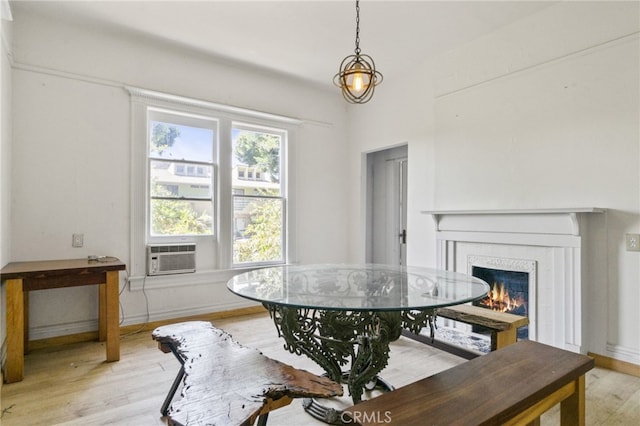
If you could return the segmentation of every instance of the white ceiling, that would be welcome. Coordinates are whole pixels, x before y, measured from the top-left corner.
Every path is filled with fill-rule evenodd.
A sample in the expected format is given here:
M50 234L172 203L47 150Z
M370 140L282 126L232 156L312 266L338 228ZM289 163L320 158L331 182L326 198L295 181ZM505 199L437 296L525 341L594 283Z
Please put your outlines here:
M93 28L100 27L139 36L143 35L207 54L220 61L234 62L295 76L329 86L342 58L353 53L355 46L355 1L346 0L320 1L301 0L293 1L219 1L211 0L189 1L119 1L109 0L41 1L17 0L10 2L14 12L38 13L60 21L78 21ZM440 1L362 0L360 4L360 49L373 58L386 79L397 77L402 70L420 63L428 58L453 48L534 13L554 3L542 1Z

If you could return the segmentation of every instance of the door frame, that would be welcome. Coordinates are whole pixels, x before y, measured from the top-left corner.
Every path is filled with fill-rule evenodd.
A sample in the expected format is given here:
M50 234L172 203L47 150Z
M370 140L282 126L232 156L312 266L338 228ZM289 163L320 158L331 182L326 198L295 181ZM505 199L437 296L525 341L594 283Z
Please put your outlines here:
M373 187L374 177L373 179L374 165L377 155L383 155L399 148L405 148L405 153L396 158L406 158L408 164L409 157L408 142L403 142L397 144L362 153L362 169L365 172L361 174L362 178L361 186L362 186L362 197L363 227L363 249L365 262L370 263L374 256L374 233L373 229L374 221L374 210L373 206L374 200ZM407 201L405 198L404 203L405 210L407 206ZM406 244L405 246L405 264L406 262ZM391 156L388 160L393 160Z

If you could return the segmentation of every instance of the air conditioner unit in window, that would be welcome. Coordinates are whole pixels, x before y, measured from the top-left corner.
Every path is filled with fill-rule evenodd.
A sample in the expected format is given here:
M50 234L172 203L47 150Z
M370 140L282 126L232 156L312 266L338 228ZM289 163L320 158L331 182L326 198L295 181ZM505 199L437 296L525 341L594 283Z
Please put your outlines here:
M151 245L147 246L147 276L186 273L191 273L196 271L195 266L196 244L171 244L169 245Z

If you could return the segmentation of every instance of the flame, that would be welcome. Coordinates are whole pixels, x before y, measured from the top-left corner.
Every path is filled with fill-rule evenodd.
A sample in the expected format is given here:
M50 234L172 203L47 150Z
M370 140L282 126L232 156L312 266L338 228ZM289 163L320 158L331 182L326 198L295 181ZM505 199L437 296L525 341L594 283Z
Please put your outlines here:
M487 298L484 299L479 303L483 306L498 312L511 312L524 304L524 300L521 298L512 298L506 288L504 283L498 283L494 282L488 294Z

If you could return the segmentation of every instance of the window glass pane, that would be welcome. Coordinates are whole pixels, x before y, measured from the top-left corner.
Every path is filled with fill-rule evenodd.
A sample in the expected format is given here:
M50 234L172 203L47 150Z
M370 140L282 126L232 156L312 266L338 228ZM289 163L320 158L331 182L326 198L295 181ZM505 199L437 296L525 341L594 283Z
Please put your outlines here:
M200 198L207 199L211 199L212 167L210 166L195 165L165 161L150 161L150 177L151 181L150 192L152 197Z
M161 158L171 160L186 160L208 162L213 162L214 131L211 129L188 126L172 123L150 120L150 127L149 156L152 158Z
M150 204L151 212L151 234L156 236L163 235L213 235L213 217L212 204L210 200L204 201L195 201L152 199Z
M264 262L278 262L284 260L282 243L283 235L283 221L284 201L280 199L234 196L234 225L233 264Z
M253 194L260 195L280 195L281 148L282 136L277 134L256 131L252 131L235 128L233 132L233 189L243 189L247 195Z

